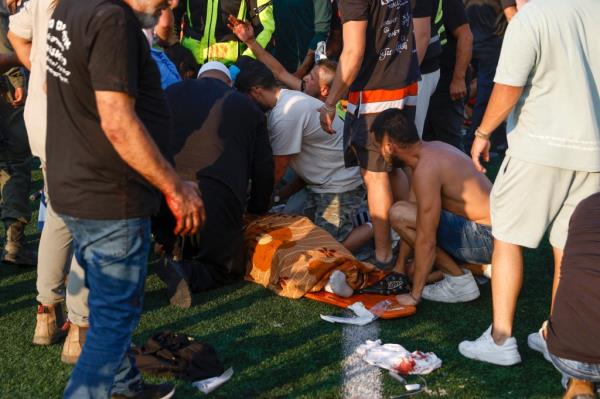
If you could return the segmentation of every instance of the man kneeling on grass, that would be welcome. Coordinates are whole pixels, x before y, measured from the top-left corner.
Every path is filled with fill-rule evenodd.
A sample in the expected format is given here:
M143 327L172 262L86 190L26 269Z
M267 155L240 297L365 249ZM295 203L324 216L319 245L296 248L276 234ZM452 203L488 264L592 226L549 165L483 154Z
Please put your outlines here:
M398 165L404 164L412 170L412 188L411 197L415 202L397 202L390 211L391 226L403 237L400 252L394 273L399 276L409 274L412 278L412 292L398 297L399 303L416 306L422 298L434 301L453 303L474 300L479 296L479 290L470 269L490 263L493 245L490 223L489 195L492 187L491 182L474 168L473 164L465 154L451 146L441 142L422 142L415 126L399 109L390 109L380 114L374 123L372 131L387 163ZM434 264L443 275L443 279L435 284L424 286L428 282L439 280L440 272L431 274ZM409 267L405 264L414 249L414 260Z

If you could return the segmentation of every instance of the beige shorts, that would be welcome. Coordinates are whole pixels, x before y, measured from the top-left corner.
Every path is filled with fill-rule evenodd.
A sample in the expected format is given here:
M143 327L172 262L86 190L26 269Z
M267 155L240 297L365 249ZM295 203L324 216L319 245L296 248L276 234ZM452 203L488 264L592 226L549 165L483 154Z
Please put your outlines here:
M494 184L491 196L492 235L498 240L530 248L537 248L549 227L552 226L550 233L550 243L554 248L563 249L567 238L570 219L576 207L581 201L594 194L600 192L600 173L581 172L539 165L516 159L506 155Z

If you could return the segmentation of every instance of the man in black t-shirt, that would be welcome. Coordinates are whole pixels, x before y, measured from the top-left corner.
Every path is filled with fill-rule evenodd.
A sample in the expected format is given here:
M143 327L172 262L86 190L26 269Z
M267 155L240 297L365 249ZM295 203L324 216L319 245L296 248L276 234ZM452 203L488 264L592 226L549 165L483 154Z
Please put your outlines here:
M141 314L150 238L150 216L158 210L159 198L157 189L164 194L177 220L176 233L181 234L195 233L204 221L203 206L196 183L183 182L158 150L156 144L167 140L170 129L170 117L160 83L160 76L142 29L154 27L162 10L170 4L169 0L153 0L142 3L136 0L61 0L49 22L47 64L48 119L46 148L49 192L54 210L62 217L73 237L76 257L86 273L86 284L89 290L90 326L84 347L65 391L65 398L143 397L163 397L175 391L172 385L152 386L143 384L132 357L126 355Z
M231 88L231 76L224 65L216 62L209 62L202 67L198 80L187 80L169 87L166 93L173 117L174 129L168 152L174 163L177 173L184 178L198 181L209 218L200 231L183 245L174 244L172 216L163 212L154 227L156 240L163 245L167 255L156 271L167 285L171 303L184 309L192 305L191 293L204 291L224 285L243 277L245 271L242 230L244 213L259 214L266 213L270 207L274 176L273 158L264 114L248 97Z
M497 0L466 0L465 5L469 22L473 35L473 58L472 63L476 71L477 89L476 99L471 119L471 124L465 142L465 150L470 150L476 129L480 126L491 95L494 84L493 80L499 60L504 34L508 23L506 16L508 8L514 7L514 0L512 6L505 1ZM502 151L507 148L505 124L501 124L493 133L492 149Z
M466 75L471 59L473 37L467 19L464 5L462 0L442 0L443 18L436 18L438 32L442 46L442 52L440 60L441 76L436 91L431 98L424 129L423 139L427 141L439 140L464 150L462 131L462 126L464 119L464 105L467 95Z
M344 45L336 78L331 87L329 96L320 111L322 128L333 134L332 123L336 116L336 104L348 91L348 111L345 118L344 137L345 161L346 167L360 166L363 179L367 188L369 212L373 220L375 243L375 253L371 261L380 268L392 268L395 263L392 253L389 217L389 211L394 201L406 199L408 192L408 182L402 170L386 163L381 155L379 146L370 131L372 123L379 114L387 109L394 108L402 109L414 120L420 74L413 30L412 13L415 0L346 0L338 2L343 26Z

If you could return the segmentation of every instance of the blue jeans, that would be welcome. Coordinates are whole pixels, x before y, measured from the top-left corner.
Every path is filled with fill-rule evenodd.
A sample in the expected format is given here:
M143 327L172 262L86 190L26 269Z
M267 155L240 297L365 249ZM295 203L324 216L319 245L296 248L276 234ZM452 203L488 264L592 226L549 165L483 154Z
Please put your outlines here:
M111 394L121 394L129 396L141 390L141 376L133 358L125 354L130 348L133 331L138 325L142 309L144 286L147 270L147 263L150 245L150 218L115 220L90 220L61 216L73 236L75 255L85 271L86 285L89 289L90 327L81 355L72 373L64 394L64 398L109 398Z
M477 58L477 96L471 119L471 126L469 130L467 145L465 149L467 153L470 153L475 131L480 125L483 119L484 114L489 102L494 86L494 75L495 77L499 56L499 48L497 54L485 54ZM497 145L506 145L506 124L502 123L492 134L493 148Z
M600 364L592 364L579 362L577 361L560 358L550 353L550 355L553 365L562 373L570 378L574 378L579 380L597 383L600 383Z
M437 246L442 249L455 259L458 263L484 264L490 264L493 250L493 239L490 226L481 225L442 209L437 234Z

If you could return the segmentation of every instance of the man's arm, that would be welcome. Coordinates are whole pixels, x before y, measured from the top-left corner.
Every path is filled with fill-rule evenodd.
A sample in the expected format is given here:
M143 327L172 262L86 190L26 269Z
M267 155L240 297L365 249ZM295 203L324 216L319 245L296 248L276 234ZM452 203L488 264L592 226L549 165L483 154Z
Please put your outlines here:
M494 86L486 111L478 130L485 135L491 135L501 123L505 121L517 103L523 92L523 87L517 87L496 83ZM489 157L490 141L480 137L475 137L471 151L472 159L477 170L485 174L486 170L481 164L480 159L482 155L485 162L489 162Z
M134 99L125 93L110 91L96 91L96 100L102 128L111 143L119 155L125 162L165 195L167 202L177 221L175 233L180 235L193 234L197 232L204 222L205 218L204 208L197 185L183 181L161 154L142 123L136 115Z
M450 87L450 95L453 100L459 100L465 98L467 94L466 80L466 72L471 61L472 55L473 38L472 33L468 24L464 24L453 30L452 34L457 40L456 58L454 72Z
M8 32L8 38L13 47L15 51L16 56L21 64L29 70L31 70L30 54L32 45L30 40L25 39L18 36L12 32Z
M229 26L232 30L239 40L243 41L253 53L258 61L259 61L266 65L271 71L277 80L290 89L300 91L302 86L302 80L291 74L276 59L257 42L254 36L254 29L250 23L238 20L231 15L229 18Z
M431 17L424 17L422 18L414 18L413 21L417 52L418 59L420 65L423 61L431 38Z
M417 201L417 214L416 237L414 252L414 272L411 295L417 302L419 301L428 276L433 268L435 260L437 230L438 228L441 211L441 183L437 174L433 173L431 167L424 172L418 170L414 173L413 180L414 190Z
M298 176L295 176L294 179L285 186L279 191L279 195L282 200L286 200L301 190L306 187L306 183L303 179Z
M26 95L25 84L25 78L21 70L18 66L16 66L3 73L8 79L15 90L14 97L13 106L19 106L24 104ZM0 31L0 54L18 59L8 39L8 19L6 24L2 24ZM2 18L7 18L3 16L0 16Z
M9 27L9 31L7 36L19 60L27 69L31 70L30 56L33 31L33 15L31 11L31 2L27 2L19 12L10 17Z
M338 66L335 79L333 83L328 97L320 111L321 125L325 131L332 134L335 132L332 126L336 113L336 103L347 93L349 88L356 78L360 70L364 55L366 42L366 37L367 21L349 21L343 24L343 37L344 45Z
M295 155L273 155L274 165L274 182L276 186L282 179L292 159Z

